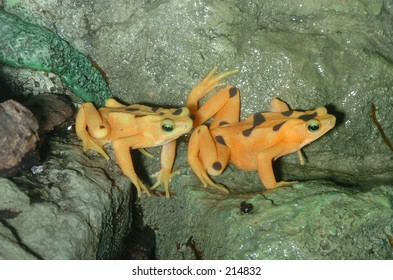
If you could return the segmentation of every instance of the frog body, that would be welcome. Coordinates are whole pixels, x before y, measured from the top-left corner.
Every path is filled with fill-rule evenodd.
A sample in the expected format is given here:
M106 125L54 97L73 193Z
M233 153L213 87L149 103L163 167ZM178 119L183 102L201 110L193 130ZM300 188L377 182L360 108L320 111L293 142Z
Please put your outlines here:
M83 150L94 150L98 152L107 159L109 159L107 153L103 150L103 146L108 143L112 143L114 150L116 160L124 174L128 177L135 186L137 190L138 197L140 197L143 189L150 197L150 193L135 172L130 152L130 149L141 149L152 147L162 146L161 161L162 168L157 174L157 182L153 185L153 189L163 183L168 198L169 194L169 181L177 172L172 173L176 147L176 139L192 129L192 122L189 111L186 107L167 109L136 104L126 106L113 99L108 99L103 107L97 110L91 102L82 104L78 112L76 119L76 132L78 136L83 142Z
M220 83L214 75L216 68L214 68L190 93L187 105L189 107L194 120L194 131L190 139L188 150L188 160L193 170L205 186L209 185L222 190L226 190L223 186L212 181L209 175L217 175L221 174L230 161L241 170L258 171L259 176L266 189L271 189L292 184L295 182L276 181L272 165L273 161L282 156L291 153L300 151L301 148L319 138L334 127L336 120L335 116L328 114L326 108L320 107L314 110L304 111L292 111L286 103L277 98L273 99L271 103L271 112L256 113L244 120L240 121L240 93L238 88L230 85L221 89L199 108L198 101ZM214 119L209 126L204 123L214 115ZM225 73L218 76L222 77Z

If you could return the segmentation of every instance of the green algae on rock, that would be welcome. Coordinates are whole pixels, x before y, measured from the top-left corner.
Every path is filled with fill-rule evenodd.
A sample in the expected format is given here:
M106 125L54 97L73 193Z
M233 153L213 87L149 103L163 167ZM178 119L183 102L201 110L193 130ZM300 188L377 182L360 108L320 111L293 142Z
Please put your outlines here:
M104 78L100 72L85 55L75 49L67 42L54 33L45 28L26 22L16 16L6 12L0 8L0 63L14 67L41 70L54 73L60 76L62 80L72 91L77 96L81 98L84 102L90 101L95 103L100 106L104 105L105 100L111 97L111 93L107 84Z

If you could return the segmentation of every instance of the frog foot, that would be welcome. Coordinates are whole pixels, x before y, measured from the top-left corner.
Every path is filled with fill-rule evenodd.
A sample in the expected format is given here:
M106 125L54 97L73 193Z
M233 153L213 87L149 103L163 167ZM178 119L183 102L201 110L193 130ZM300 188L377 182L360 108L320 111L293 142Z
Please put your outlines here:
M145 149L143 148L139 148L141 149L138 149L142 154L150 158L151 158L155 157L149 152Z
M216 188L221 191L228 193L229 192L224 185L213 182L206 172L200 171L202 172L196 172L197 175L200 180L206 189L208 185L209 186Z
M213 187L223 192L228 193L230 192L228 190L224 185L216 183L212 183L208 185L212 187Z
M238 69L234 70L221 73L222 74L215 75L218 67L214 67L191 91L188 97L187 102L187 106L190 110L191 113L195 113L198 108L198 101L208 94L212 90L223 85L221 82L223 79L238 72Z
M265 188L268 189L272 189L288 186L298 183L300 182L297 181L279 181L281 182L277 182L273 187Z
M237 69L221 73L221 74L214 76L218 68L217 66L215 67L214 67L200 83L200 84L205 86L205 90L207 94L209 92L213 89L222 85L221 80L223 80L225 78L238 72L238 70Z
M176 171L172 173L169 171L165 169L161 169L161 170L152 176L157 177L157 181L156 182L150 189L150 190L154 190L155 189L162 184L164 186L166 194L166 197L170 197L169 187L169 183L173 177L181 173L179 172L181 171Z
M139 178L130 178L130 179L132 183L135 187L137 190L137 194L138 198L140 198L142 193L142 189L150 198L151 194L147 188L142 182Z

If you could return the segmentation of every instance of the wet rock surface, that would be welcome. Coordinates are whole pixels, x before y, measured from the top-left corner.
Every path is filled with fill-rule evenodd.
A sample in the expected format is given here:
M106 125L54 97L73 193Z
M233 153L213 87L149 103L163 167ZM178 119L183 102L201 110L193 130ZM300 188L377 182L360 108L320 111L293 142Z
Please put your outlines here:
M359 185L339 185L331 181L313 180L305 181L291 186L269 191L264 190L256 172L240 171L230 165L222 175L214 177L215 181L224 184L229 190L229 195L210 188L204 188L193 173L187 166L186 158L180 157L176 162L175 169L181 170L181 174L172 180L172 197L167 200L154 196L150 198L142 197L139 203L143 213L144 226L155 230L156 237L156 250L155 254L158 259L332 259L393 259L393 247L391 241L393 234L393 186L376 183L374 186L363 187ZM187 143L180 143L179 154L185 153ZM295 168L307 169L307 165ZM288 181L294 177L284 177ZM295 171L291 176L297 176Z
M232 181L230 194L223 194L215 190L203 188L196 180L192 181L186 174L181 176L174 182L176 195L169 200L165 200L155 197L148 199L143 197L141 204L144 211L145 225L155 229L157 246L156 255L158 259L315 259L393 259L393 247L391 242L393 235L393 186L378 186L362 191L355 188L347 188L325 181L309 181L269 192L261 192L261 188L242 182ZM252 211L244 212L244 201L248 206L252 205ZM235 190L240 187L243 191Z

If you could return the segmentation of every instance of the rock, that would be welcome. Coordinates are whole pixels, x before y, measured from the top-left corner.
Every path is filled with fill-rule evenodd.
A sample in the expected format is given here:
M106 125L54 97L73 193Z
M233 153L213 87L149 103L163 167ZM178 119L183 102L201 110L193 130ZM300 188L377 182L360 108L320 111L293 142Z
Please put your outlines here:
M13 100L9 100L0 104L0 154L2 155L2 159L0 162L0 176L5 177L10 177L26 169L31 167L39 162L37 151L39 139L38 132L38 122L30 111L25 107L19 103Z
M118 258L124 253L123 240L128 234L132 220L131 215L131 185L127 178L120 175L120 170L111 162L104 160L93 160L101 156L95 154L91 159L83 152L73 133L72 138L64 136L51 137L49 141L50 151L44 163L44 170L37 174L26 173L22 176L13 177L12 181L0 177L0 259L111 259Z
M34 166L40 165L39 151L38 150L39 143L43 141L43 137L54 128L73 116L73 108L71 103L64 97L56 95L42 94L30 98L24 102L24 106L14 100L9 100L0 104L0 152L2 155L2 160L0 163L0 176L5 177L10 177L15 175Z
M121 259L134 260L150 260L155 259L155 233L153 229L147 227L142 230L132 230L125 240L125 251Z
M23 69L8 67L10 66L0 65L0 81L3 86L0 90L1 95L0 100L4 101L8 99L24 100L33 96L41 94L49 93L61 95L62 94L66 94L70 96L73 96L70 90L62 84L60 77L53 73L41 71L34 71L30 69Z
M259 111L268 111L272 97L279 97L295 109L313 109L319 106L327 106L330 112L336 115L338 121L335 130L303 149L309 161L306 169L299 169L296 156L282 158L280 168L282 175L296 179L329 179L345 184L373 185L374 180L389 184L393 182L393 163L391 150L393 135L393 125L391 121L393 96L387 86L393 82L393 73L391 49L391 9L387 1L381 1L365 3L359 0L331 1L326 0L317 2L311 0L289 3L285 1L266 1L262 4L258 1L196 1L171 0L164 3L139 1L125 7L122 1L95 1L94 7L90 5L76 7L72 1L36 3L31 1L3 1L4 10L19 16L29 22L42 25L54 31L81 51L90 55L109 79L109 84L115 96L126 103L144 103L177 106L184 105L189 90L216 64L222 71L238 68L240 73L225 80L241 88L242 118Z
M269 192L261 193L256 186L249 185L249 190L238 193L223 194L213 190L203 188L196 180L192 181L184 174L174 181L176 195L167 201L158 197L142 198L141 203L144 215L145 226L156 230L156 258L161 259L276 259L393 259L392 241L393 235L393 186L376 186L366 191L346 188L325 181L309 181ZM244 201L254 206L252 212L245 214L241 208Z
M46 134L50 132L57 126L72 118L74 114L73 106L71 102L66 96L60 95L55 95L46 93L31 97L23 103L26 107L30 109L39 122L39 134L42 135Z

